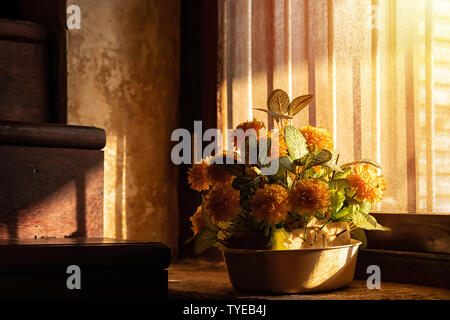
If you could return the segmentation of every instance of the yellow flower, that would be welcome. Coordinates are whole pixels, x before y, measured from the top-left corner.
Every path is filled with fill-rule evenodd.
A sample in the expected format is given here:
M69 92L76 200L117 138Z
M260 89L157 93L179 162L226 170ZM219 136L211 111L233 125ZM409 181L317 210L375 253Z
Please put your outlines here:
M329 131L323 128L318 128L308 125L301 127L300 131L306 140L307 144L309 148L310 152L312 152L317 149L324 149L333 150L333 139Z
M289 204L287 200L288 196L288 191L283 187L277 184L266 184L263 188L259 188L256 192L251 202L251 210L257 221L265 221L271 224L276 224L280 222L286 218L287 213L289 209Z
M232 188L231 184L224 184L215 186L211 189L206 197L206 209L210 215L212 220L216 222L223 221L229 221L237 215L238 215L241 210L240 203L240 195L239 191Z
M206 223L203 218L202 215L202 210L201 206L199 206L194 214L194 215L189 218L192 224L192 228L191 228L194 234L195 235L204 228L206 227Z
M382 198L384 192L386 188L386 183L384 179L383 175L377 175L377 170L370 165L366 164L364 165L360 165L353 167L351 172L347 178L350 186L354 189L356 193L356 197L360 200L364 200L373 203L379 202Z
M210 183L208 177L208 169L209 165L202 159L201 163L195 164L188 170L188 182L193 190L200 191L208 190L210 185Z
M209 184L214 186L216 185L231 184L234 178L233 176L221 168L219 168L220 164L216 165L209 165L207 171L207 179Z
M299 180L291 190L289 196L290 205L292 206L292 210L297 212L300 214L312 214L319 213L326 214L329 212L329 208L331 204L330 199L330 192L326 183L316 179L305 179L303 180Z

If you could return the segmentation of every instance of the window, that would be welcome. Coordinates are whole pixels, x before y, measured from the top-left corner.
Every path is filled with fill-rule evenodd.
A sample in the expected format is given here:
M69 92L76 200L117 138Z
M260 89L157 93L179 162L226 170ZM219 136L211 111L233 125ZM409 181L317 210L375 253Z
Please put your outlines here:
M293 120L296 127L308 124L327 128L333 135L342 162L360 158L376 159L382 166L387 183L387 189L383 200L373 211L392 213L450 213L450 2L442 0L235 0L219 0L218 127L224 130L252 118L264 120L271 129L274 121L252 107L265 107L268 92L279 87L294 97L311 92L316 96L310 106Z

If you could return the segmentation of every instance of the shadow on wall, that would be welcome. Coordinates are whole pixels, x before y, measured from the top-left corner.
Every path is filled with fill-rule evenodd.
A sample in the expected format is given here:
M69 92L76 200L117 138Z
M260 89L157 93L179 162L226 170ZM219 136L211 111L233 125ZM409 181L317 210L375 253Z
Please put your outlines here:
M58 238L71 237L102 237L102 186L103 182L102 167L103 156L100 151L30 147L1 146L2 160L2 169L0 173L0 239L25 239L54 237Z
M103 128L107 131L107 143L105 149L105 183L104 216L105 237L164 242L176 250L177 246L178 207L177 202L177 169L170 160L171 133L177 126L177 118L179 87L179 19L180 3L176 0L161 1L157 0L96 0L77 0L76 4L81 8L81 29L68 31L68 123L73 124L90 125ZM76 1L68 1L69 6Z

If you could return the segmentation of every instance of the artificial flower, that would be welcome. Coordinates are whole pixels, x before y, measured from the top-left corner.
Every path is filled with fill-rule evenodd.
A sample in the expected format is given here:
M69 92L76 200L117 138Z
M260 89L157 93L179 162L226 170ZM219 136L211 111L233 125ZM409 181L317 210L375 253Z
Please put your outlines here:
M308 146L310 153L317 149L324 149L333 150L333 139L331 133L327 129L314 127L310 125L307 125L302 127L299 131L301 132L305 139Z
M300 214L326 214L329 212L329 208L331 204L330 199L330 191L329 191L326 183L316 179L304 179L302 180L298 180L296 184L291 188L289 196L289 201L293 211L297 212Z
M192 228L191 228L194 234L195 235L207 226L207 225L203 218L202 214L202 210L201 206L199 206L194 214L194 215L189 218L192 224Z
M210 185L208 177L208 169L209 165L202 159L201 163L195 164L189 169L188 174L188 182L193 190L199 191L203 191L208 190Z
M239 191L232 188L231 184L225 184L223 185L217 185L212 188L209 192L206 197L206 205L205 209L207 210L213 221L217 222L222 221L229 221L237 215L242 210L240 206L240 195Z
M251 204L251 210L253 214L257 221L265 221L270 224L276 224L280 222L285 219L289 208L289 204L287 200L288 196L288 191L283 187L277 184L266 184L263 188L259 188L256 192L252 199Z
M347 178L349 184L354 190L356 194L356 198L373 203L376 203L380 201L386 188L386 183L384 179L383 175L378 175L376 169L372 166L368 164L360 165L353 167L350 173Z

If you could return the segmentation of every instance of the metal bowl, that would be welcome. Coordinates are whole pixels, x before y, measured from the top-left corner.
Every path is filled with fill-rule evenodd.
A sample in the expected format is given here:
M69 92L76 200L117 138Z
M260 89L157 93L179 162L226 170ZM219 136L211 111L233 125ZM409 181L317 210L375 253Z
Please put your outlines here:
M284 294L328 291L346 286L353 280L354 276L358 251L361 242L352 239L352 244L323 248L309 248L293 250L260 250L238 249L222 249L231 283L236 290L259 293Z

